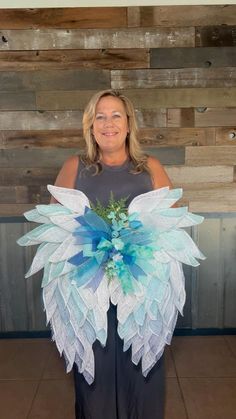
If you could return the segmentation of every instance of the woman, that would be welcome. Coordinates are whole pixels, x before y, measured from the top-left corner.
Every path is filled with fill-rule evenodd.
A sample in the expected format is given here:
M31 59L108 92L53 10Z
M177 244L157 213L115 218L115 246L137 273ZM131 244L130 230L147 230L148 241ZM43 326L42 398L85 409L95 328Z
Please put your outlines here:
M82 157L72 156L65 163L60 171L56 180L55 185L68 188L78 189L85 193L94 206L98 200L102 205L107 206L112 193L115 201L125 197L127 206L135 196L166 186L172 186L170 181L163 167L157 159L143 154L137 139L137 127L133 105L124 95L112 90L105 90L94 95L86 107L83 118L83 130L87 148L86 154ZM98 343L94 344L95 364L95 381L89 386L75 365L74 372L76 399L76 419L141 419L147 418L162 419L164 414L164 373L163 356L157 363L145 379L142 374L140 365L136 366L132 363L130 350L123 352L123 343L117 333L116 307L111 305L108 314L108 336L105 349ZM50 202L55 202L54 197Z

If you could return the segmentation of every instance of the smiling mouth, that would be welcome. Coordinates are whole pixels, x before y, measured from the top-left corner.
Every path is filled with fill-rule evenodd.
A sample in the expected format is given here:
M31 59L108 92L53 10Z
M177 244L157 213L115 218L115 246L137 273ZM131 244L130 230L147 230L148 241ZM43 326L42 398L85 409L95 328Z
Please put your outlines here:
M110 132L108 133L104 133L102 134L108 137L109 137L117 135L117 132L111 132L113 133Z

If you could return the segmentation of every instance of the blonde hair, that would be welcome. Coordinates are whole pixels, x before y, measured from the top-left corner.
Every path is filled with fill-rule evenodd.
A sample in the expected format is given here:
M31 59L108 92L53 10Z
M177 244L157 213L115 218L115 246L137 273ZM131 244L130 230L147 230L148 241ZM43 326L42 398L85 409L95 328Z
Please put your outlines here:
M132 173L139 173L145 170L148 171L147 164L147 156L143 152L137 137L138 129L135 115L135 111L132 102L125 96L118 91L110 89L99 92L93 95L86 107L83 116L83 133L87 148L86 155L82 158L85 163L90 166L92 165L96 166L96 174L101 171L100 156L99 147L93 135L92 130L95 115L96 107L100 99L107 96L111 96L120 99L124 106L127 115L129 130L126 140L126 145L129 157L133 164Z

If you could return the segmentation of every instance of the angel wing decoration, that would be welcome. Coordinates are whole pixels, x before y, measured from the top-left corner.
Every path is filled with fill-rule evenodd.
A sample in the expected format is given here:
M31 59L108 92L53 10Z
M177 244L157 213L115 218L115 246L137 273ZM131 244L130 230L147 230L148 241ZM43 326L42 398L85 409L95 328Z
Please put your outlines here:
M124 342L124 352L131 346L133 363L138 364L141 359L143 376L146 376L161 356L166 344L170 344L179 311L181 314L185 301L185 282L181 263L196 266L200 263L196 260L205 258L188 234L182 228L198 224L203 221L203 217L190 213L186 207L171 207L182 195L182 189L170 189L166 187L142 194L133 199L126 211L112 204L103 217L92 209L88 199L83 192L49 185L48 190L57 200L58 204L38 205L32 210L25 213L27 220L41 224L18 240L20 246L39 245L30 269L25 277L29 277L44 267L44 273L42 281L43 299L47 320L51 327L54 340L60 353L64 355L69 373L75 362L89 384L94 380L94 363L93 344L97 339L102 346L106 346L107 330L107 312L111 303L117 306L118 333Z

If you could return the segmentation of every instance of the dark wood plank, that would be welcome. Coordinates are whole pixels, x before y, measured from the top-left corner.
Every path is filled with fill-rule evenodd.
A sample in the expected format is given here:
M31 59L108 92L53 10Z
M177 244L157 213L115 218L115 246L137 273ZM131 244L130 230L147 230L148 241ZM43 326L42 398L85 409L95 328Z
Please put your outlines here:
M236 5L172 5L170 6L140 6L140 26L167 26L167 25L175 27L191 26L220 25L226 24L227 25L232 25L236 24Z
M218 68L198 68L164 69L127 70L111 70L111 86L115 89L130 89L134 88L138 89L147 88L178 88L195 87L193 88L202 87L232 87L236 86L236 67ZM236 53L235 55L235 65L236 63Z
M79 90L106 89L110 87L110 73L108 70L88 69L63 70L57 71L59 70L52 70L32 71L0 72L0 90L5 92L9 91L40 90Z
M85 7L79 8L51 8L17 9L2 9L0 15L0 27L3 29L22 29L57 28L66 28L70 29L83 28L104 28L123 27L127 26L126 7Z
M32 186L0 186L0 204L25 204L32 203L37 204L48 203L49 201L50 195L45 186L44 187L37 185Z
M82 129L82 111L15 111L0 111L0 126L2 130L39 130Z
M35 207L35 204L17 204L17 206L14 202L14 204L0 204L0 216L5 217L18 216L22 216L23 213ZM22 236L20 235L20 233L18 237Z
M119 49L81 50L53 50L53 54L51 50L35 51L0 51L0 71L19 71L52 69L63 70L85 68L118 69L141 68L149 68L149 50L144 48L141 49Z
M62 164L69 156L78 154L80 149L34 149L30 149L16 149L0 150L0 168L23 168L27 167L31 165L35 168L41 168L39 169L47 168L60 167Z
M85 144L81 128L80 130L67 129L69 130L28 130L16 131L12 130L0 131L0 149L12 149L45 148L77 148L79 149L84 148Z
M196 28L196 47L227 47L236 45L236 26L221 25L223 26L212 26L200 27Z
M60 167L58 164L58 168L53 167L49 168L36 168L28 166L27 168L1 168L0 175L0 184L3 186L33 186L37 185L40 186L44 186L50 183L50 184L54 183L57 174Z
M235 47L229 47L210 47L188 48L159 48L150 50L150 68L161 68L165 69L176 68L195 68L230 67L236 66L236 51Z
M28 30L4 30L0 31L0 50L6 51L13 50L35 50L80 49L85 49L134 48L183 47L191 47L195 46L195 28L191 27L185 28L154 28L141 28L113 29L69 29L65 30L55 29L40 29L30 31L30 37Z
M1 91L0 96L0 110L35 110L36 108L36 103L35 92L29 92L31 91L25 92L15 92L9 91L7 92Z

